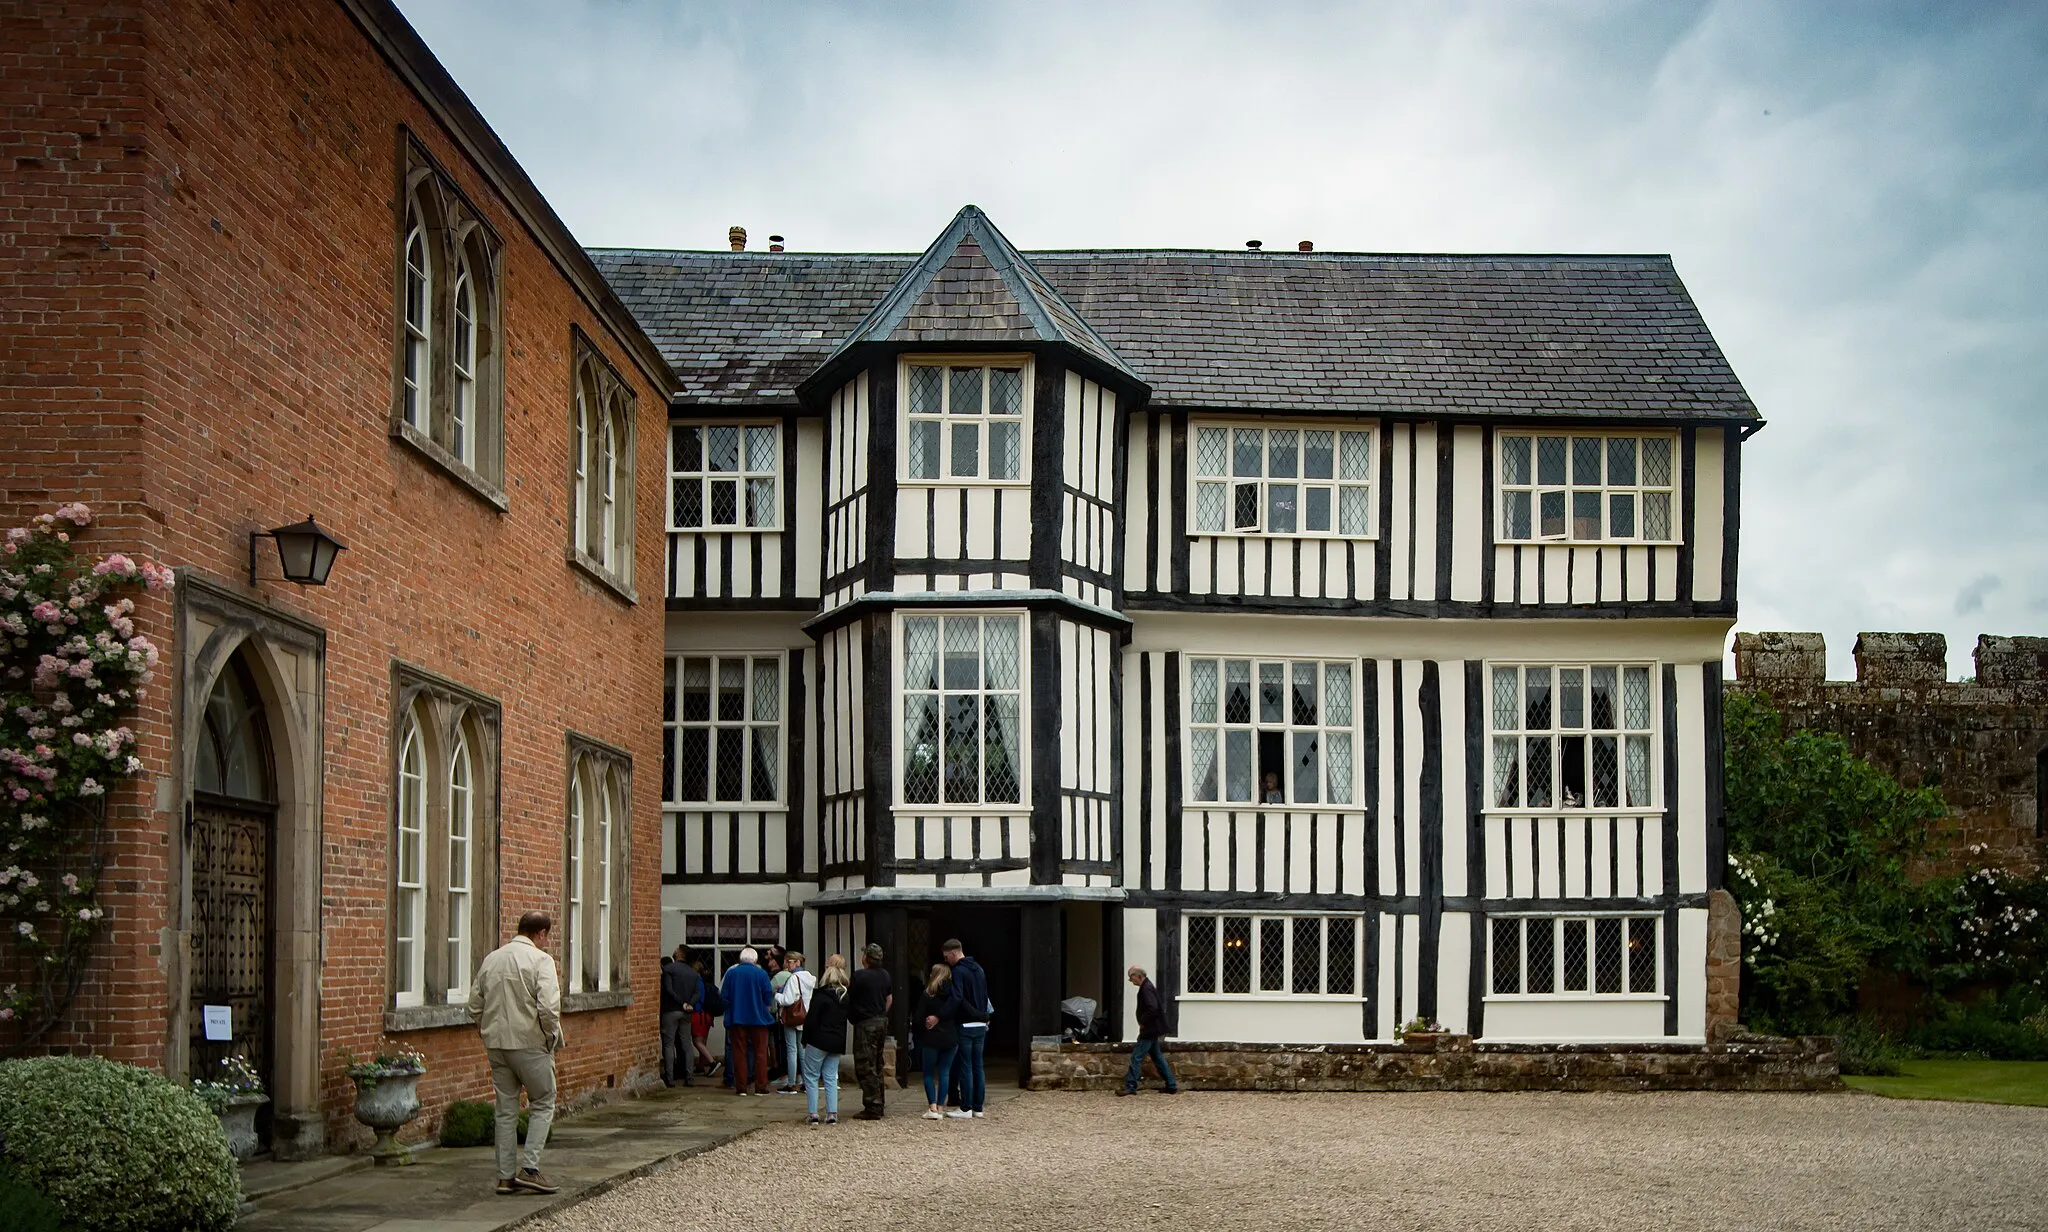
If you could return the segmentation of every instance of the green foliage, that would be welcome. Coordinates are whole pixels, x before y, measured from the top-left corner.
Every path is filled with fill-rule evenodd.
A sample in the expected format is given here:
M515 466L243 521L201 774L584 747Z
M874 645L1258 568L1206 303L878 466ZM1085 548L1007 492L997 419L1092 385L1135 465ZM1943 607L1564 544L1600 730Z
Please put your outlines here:
M2014 989L2001 996L1988 997L1966 1005L1944 1004L1936 1016L1909 1031L1906 1038L1912 1045L1930 1055L2012 1061L2048 1061L2048 1013L2042 1013L2041 1002L2028 990Z
M1954 1100L2048 1107L2048 1062L2013 1062L1927 1059L1906 1061L1898 1077L1850 1077L1845 1080L1851 1087L1894 1098Z
M1925 932L1916 922L1925 893L1908 879L1910 863L1929 848L1932 824L1947 811L1937 792L1906 788L1851 753L1840 737L1811 731L1786 734L1768 699L1732 690L1725 699L1726 797L1732 890L1743 909L1745 940L1744 1016L1753 1026L1789 1034L1821 1032L1854 1008L1857 985L1872 963L1902 968L1919 965Z
M227 1110L230 1105L242 1100L267 1098L267 1092L260 1077L246 1058L238 1054L221 1060L216 1077L211 1080L195 1078L190 1085L193 1091L216 1116Z
M1902 1063L1913 1058L1914 1050L1904 1045L1894 1036L1867 1019L1853 1018L1844 1020L1832 1033L1837 1041L1840 1071L1844 1075L1873 1076L1896 1076L1902 1073Z
M443 1115L439 1141L443 1147L471 1147L489 1145L495 1143L495 1109L490 1102L463 1099L448 1106Z
M0 1140L4 1140L7 1166L17 1179L43 1191L81 1232L223 1232L233 1226L239 1199L239 1171L217 1119L194 1093L148 1071L92 1058L43 1057L0 1063Z
M65 1232L65 1226L60 1209L36 1189L0 1172L0 1232Z

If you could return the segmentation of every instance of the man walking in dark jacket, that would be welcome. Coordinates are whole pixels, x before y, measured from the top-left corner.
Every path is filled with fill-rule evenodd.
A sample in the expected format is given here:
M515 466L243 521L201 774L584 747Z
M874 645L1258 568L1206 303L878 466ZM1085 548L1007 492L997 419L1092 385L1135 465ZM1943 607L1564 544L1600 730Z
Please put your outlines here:
M986 1095L985 1056L991 1002L986 974L974 959L965 955L962 942L950 938L942 946L942 958L952 969L952 985L962 1004L959 1026L959 1052L955 1063L960 1092L956 1107L946 1115L954 1118L985 1117L984 1107Z
M1162 998L1142 967L1132 964L1127 973L1130 982L1137 987L1137 1014L1139 1036L1133 1047L1130 1066L1123 1089L1117 1092L1118 1096L1136 1095L1141 1081L1143 1060L1149 1054L1165 1085L1165 1094L1177 1094L1179 1089L1176 1078L1167 1061L1163 1047L1163 1038L1166 1033L1166 1020Z
M660 1032L664 1086L673 1087L679 1074L684 1085L692 1085L693 1037L691 1031L692 1015L701 999L702 981L695 969L679 958L663 957L660 984Z

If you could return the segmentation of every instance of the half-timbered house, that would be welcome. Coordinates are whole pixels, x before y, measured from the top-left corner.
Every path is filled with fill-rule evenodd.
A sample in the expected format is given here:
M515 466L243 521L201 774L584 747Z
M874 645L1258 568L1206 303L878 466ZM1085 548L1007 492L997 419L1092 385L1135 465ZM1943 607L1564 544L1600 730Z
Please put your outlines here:
M1698 1041L1706 1034L1707 897L1722 881L1718 722L1723 646L1735 613L1740 444L1761 422L1666 257L1409 255L1241 251L1017 251L977 208L966 207L922 255L605 250L592 255L682 381L670 405L662 939L730 953L750 941L848 953L879 939L901 982L957 934L992 972L997 1020L1019 1042L1060 1029L1059 1000L1086 995L1132 1015L1125 964L1154 971L1181 1039L1254 1042L1386 1041L1417 1014L1492 1041Z

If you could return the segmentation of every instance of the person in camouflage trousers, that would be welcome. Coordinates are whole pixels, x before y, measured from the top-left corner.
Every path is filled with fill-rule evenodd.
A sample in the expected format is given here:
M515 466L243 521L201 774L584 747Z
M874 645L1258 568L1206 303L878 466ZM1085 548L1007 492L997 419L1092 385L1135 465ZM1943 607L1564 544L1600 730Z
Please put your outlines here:
M862 969L852 975L847 1014L853 1027L853 1044L856 1073L862 1092L862 1120L880 1120L885 1112L885 1068L883 1052L888 1032L888 1016L893 1000L892 979L883 965L884 951L880 945L871 943L864 948Z

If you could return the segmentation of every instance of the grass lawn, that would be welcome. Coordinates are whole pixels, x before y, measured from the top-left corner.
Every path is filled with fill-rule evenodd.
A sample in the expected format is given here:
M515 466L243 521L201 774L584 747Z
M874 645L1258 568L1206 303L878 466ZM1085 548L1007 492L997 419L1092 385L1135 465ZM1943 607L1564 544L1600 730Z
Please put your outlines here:
M1987 1102L2048 1107L2048 1062L2005 1062L1985 1060L1918 1060L1901 1062L1902 1075L1895 1077L1846 1076L1843 1081L1851 1087L1894 1098Z

